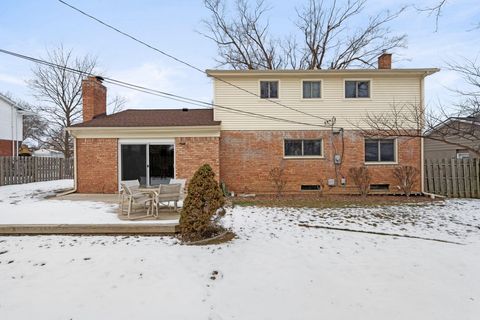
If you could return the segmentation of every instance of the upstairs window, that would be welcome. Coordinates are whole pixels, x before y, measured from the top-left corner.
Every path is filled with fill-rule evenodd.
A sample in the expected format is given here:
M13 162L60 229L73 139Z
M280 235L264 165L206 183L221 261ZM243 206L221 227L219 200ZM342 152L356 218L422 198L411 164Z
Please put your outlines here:
M262 99L278 98L278 81L260 81L260 95Z
M321 82L319 81L303 81L303 98L306 99L310 99L321 98Z
M369 98L370 96L370 81L345 81L345 98Z
M307 156L305 157L314 156L318 157L322 155L322 140L320 139L296 140L290 139L284 141L284 157L298 157Z
M396 162L395 156L396 152L395 151L395 139L365 139L365 162Z

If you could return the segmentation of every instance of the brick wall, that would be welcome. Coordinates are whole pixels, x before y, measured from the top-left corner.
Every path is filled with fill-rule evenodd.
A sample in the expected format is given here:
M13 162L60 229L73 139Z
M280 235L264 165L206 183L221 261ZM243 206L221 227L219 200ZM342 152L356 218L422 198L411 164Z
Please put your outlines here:
M12 156L12 141L10 140L1 140L0 138L0 156Z
M198 168L207 162L212 168L216 175L217 180L219 177L220 168L219 157L219 137L182 137L175 139L175 163L176 177L179 179L190 179Z
M288 182L286 188L286 192L300 192L301 185L317 185L323 181L327 193L346 193L357 192L348 175L349 168L364 165L364 138L356 131L347 131L344 135L344 150L343 163L336 171L332 160L335 146L338 154L342 154L342 140L340 135L333 135L328 131L222 131L220 143L220 180L226 183L229 190L239 193L272 193L274 189L268 177L270 169L282 165L285 169ZM283 159L283 139L301 139L323 138L324 159ZM398 164L403 165L410 165L420 169L420 139L398 138ZM368 165L372 178L372 184L390 184L390 191L395 193L398 189L392 174L395 165ZM338 177L345 176L347 180L347 186L330 188L326 186L326 179L337 177L338 171ZM415 186L415 191L421 191L420 175Z
M88 139L80 138L76 140L77 174L77 192L82 193L118 193L118 162L117 151L118 139L86 138Z

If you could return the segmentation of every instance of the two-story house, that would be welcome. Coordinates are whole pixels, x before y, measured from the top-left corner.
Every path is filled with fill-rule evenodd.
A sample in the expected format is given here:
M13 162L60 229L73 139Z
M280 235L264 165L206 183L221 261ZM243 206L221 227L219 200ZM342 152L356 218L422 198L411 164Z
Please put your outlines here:
M0 94L0 156L14 156L18 155L19 146L23 139L23 119L24 111L18 105L5 95Z
M283 168L286 185L285 191L295 193L323 188L325 192L338 193L356 192L347 170L352 167L368 166L372 176L372 188L390 192L398 191L392 173L398 165L410 165L422 172L422 139L395 137L388 139L364 136L359 132L366 114L390 112L393 103L423 105L424 78L439 69L391 69L391 55L385 54L379 58L379 69L318 70L207 70L208 75L213 79L214 95L213 109L129 110L106 116L106 89L101 78L90 77L83 81L84 122L69 128L75 139L76 188L78 192L117 192L120 181L136 179L146 184L160 183L170 178L190 178L198 167L208 162L228 189L237 193L273 193L274 187L269 173L274 168ZM422 179L418 179L415 190L420 193Z

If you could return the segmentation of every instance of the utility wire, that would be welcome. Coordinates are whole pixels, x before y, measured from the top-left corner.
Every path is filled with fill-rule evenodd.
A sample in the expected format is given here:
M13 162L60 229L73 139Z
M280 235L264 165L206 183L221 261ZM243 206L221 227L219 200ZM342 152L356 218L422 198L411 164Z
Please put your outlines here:
M276 117L252 112L229 107L203 101L182 96L167 92L149 88L142 86L107 77L102 77L105 82L122 87L160 97L182 102L193 105L199 106L203 108L211 108L212 106L226 111L250 116L270 120L316 127L326 127L330 128L330 126L309 123ZM3 49L0 48L0 52L9 55L36 63L54 68L62 69L67 71L85 76L97 76L91 73L65 66L60 65L40 59L25 55Z
M258 94L241 87L216 76L209 74L204 70L190 63L164 51L128 33L123 31L112 25L72 5L67 2L62 0L57 0L61 3L70 8L116 32L121 34L163 55L175 61L191 68L197 71L212 77L217 80L236 88L247 93L256 97L261 98ZM324 121L325 127L329 127L333 128L336 121L335 117L328 119L320 116L314 115L304 111L288 106L277 101L266 98L265 100L299 113L322 120Z

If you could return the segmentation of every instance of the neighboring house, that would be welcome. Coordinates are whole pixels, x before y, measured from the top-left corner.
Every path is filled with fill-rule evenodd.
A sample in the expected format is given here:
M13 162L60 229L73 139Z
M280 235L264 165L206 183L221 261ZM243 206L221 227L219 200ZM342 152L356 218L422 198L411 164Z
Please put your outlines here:
M51 149L40 149L33 151L32 155L35 157L40 157L59 158L63 158L65 157L63 152Z
M200 165L209 163L221 181L225 183L228 189L237 193L273 193L274 189L269 173L273 168L284 167L285 191L293 193L323 188L325 192L342 193L355 191L353 183L348 175L349 168L367 165L372 175L372 188L388 192L398 192L392 170L400 165L410 165L422 171L422 142L420 138L377 139L363 137L354 124L371 112L388 112L393 102L405 104L423 103L424 78L439 69L391 69L391 55L385 54L379 58L379 69L331 70L267 70L257 71L207 70L208 74L214 79L214 110L129 110L106 116L106 91L101 78L90 77L83 82L84 122L68 128L75 138L76 184L77 191L87 193L118 192L120 180L138 179L147 182L165 178L190 178ZM307 123L324 125L324 121L292 110L279 104L327 119L336 118L335 128L311 126ZM298 123L281 122L270 118L251 116L248 112L291 120ZM413 191L420 192L422 188L420 176ZM239 113L231 109L244 111Z
M431 137L433 139L425 139L424 146L425 159L433 160L446 159L455 159L478 158L478 154L467 148L472 148L480 151L480 139L478 138L480 135L480 115L473 115L466 117L450 117L425 135L427 137ZM444 140L449 142L440 141L438 140Z
M0 156L17 156L20 144L23 140L23 118L24 110L9 98L0 93Z

